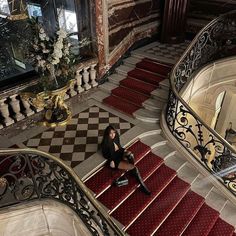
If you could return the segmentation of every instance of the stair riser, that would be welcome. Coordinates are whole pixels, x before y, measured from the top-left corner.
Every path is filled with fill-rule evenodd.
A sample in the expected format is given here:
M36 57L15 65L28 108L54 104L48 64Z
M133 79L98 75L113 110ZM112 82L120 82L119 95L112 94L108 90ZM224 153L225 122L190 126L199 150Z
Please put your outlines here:
M146 208L147 210L148 206L150 206L154 200L159 196L157 195L156 194L155 198L152 199L146 206L142 211L141 210L137 216L136 214L136 216L128 225L123 228L123 230L127 231L126 230L132 225L132 223L136 222L135 221L145 210ZM168 182L164 188L159 192L160 195L162 191L163 191L166 186L168 186L168 185L175 177L174 175Z
M172 210L172 211L169 212L166 216L156 228L152 233L151 235L154 235L158 230L163 223L169 216L169 214L170 216L172 212L180 202L182 200L180 199L179 199L174 206ZM182 195L185 195L188 191L190 189L186 189L185 193Z
M142 107L143 107L148 110L153 111L162 111L162 107L157 107L148 105L144 102L143 104L142 102Z
M134 113L133 112L133 116L137 119L144 122L153 123L159 123L160 122L160 118L158 117L159 118L155 118L141 117L139 116Z
M140 186L140 184L136 184L131 192L123 199L122 200L122 201L117 204L116 207L115 207L109 211L109 215L110 214L118 208L130 195L132 195L136 189L137 188L141 187ZM155 171L157 171L160 166L159 164L157 167L156 165L156 169L155 167L145 178L143 178L144 181L148 179ZM138 164L137 167L139 168Z
M156 99L154 100L160 101L164 103L166 103L168 100L168 98L164 98L160 96L151 94L151 98Z

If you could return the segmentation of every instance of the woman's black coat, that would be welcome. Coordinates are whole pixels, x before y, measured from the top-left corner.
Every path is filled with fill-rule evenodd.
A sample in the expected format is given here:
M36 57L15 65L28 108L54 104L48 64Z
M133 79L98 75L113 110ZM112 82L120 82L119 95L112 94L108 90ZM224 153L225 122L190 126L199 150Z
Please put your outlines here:
M104 157L105 158L109 160L110 161L114 161L118 159L116 158L121 158L121 152L123 157L123 155L124 149L122 147L120 143L120 139L118 133L116 133L116 135L114 139L113 140L109 139L105 144L105 142L101 143L102 153ZM119 148L119 152L115 151L115 148L114 143L116 143Z

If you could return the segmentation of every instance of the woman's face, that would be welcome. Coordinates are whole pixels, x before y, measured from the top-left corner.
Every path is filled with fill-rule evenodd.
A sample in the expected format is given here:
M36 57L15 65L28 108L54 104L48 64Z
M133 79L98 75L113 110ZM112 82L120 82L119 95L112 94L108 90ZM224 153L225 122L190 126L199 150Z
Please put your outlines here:
M114 139L116 134L115 130L110 130L109 137L113 140Z

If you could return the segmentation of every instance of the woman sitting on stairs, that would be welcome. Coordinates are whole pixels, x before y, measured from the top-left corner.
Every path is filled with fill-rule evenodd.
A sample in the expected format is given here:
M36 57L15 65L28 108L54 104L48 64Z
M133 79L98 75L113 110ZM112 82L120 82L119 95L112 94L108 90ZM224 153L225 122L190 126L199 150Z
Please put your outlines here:
M150 192L144 183L138 169L134 164L134 155L129 151L123 148L120 143L120 140L118 132L110 125L105 129L101 144L102 152L104 158L108 159L110 168L119 169L130 171L135 177L140 184L141 186L141 190L148 195L150 195Z

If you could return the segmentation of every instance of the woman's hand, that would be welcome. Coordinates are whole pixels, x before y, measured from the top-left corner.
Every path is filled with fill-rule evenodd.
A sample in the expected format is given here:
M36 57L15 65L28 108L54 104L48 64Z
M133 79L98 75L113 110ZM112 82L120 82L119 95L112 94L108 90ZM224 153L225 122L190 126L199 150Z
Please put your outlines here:
M130 155L131 153L132 152L126 149L124 151L125 155Z

